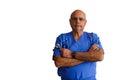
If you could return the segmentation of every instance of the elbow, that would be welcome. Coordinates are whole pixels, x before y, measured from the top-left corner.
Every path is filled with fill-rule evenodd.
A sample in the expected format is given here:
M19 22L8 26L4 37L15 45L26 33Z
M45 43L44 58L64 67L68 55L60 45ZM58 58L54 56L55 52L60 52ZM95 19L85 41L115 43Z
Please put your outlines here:
M60 63L57 61L55 61L55 66L57 67L61 67Z
M101 54L100 52L98 58L99 61L103 61L104 57L104 52L105 51L101 50Z
M60 57L54 57L54 63L56 67L61 67L61 65L62 65L60 61Z
M98 58L99 61L103 61L104 57L104 53L101 53Z
M104 55L101 55L98 59L99 61L103 61L104 57Z

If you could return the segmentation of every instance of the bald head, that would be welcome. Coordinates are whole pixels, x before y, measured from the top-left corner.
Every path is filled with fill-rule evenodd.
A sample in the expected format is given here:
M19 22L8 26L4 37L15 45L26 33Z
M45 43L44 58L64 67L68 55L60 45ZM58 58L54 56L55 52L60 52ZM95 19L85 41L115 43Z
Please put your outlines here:
M83 19L86 19L86 14L81 10L78 9L74 11L71 13L70 19L71 18L75 16L80 14L81 15L85 18Z

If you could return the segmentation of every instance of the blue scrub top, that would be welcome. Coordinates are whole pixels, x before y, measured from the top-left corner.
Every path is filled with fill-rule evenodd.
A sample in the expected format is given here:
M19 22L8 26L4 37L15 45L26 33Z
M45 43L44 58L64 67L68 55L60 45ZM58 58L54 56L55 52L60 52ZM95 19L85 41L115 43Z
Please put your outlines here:
M56 56L61 56L60 51L59 49L62 48L67 48L74 52L87 52L91 46L92 45L95 43L99 45L99 48L102 48L102 46L98 36L96 35L98 34L93 33L83 32L83 33L79 39L77 40L79 41L75 41L74 37L73 36L72 32L67 33L61 34L57 37L55 45L53 52L54 51L53 57ZM83 78L92 77L90 76L95 76L96 72L96 62L85 62L83 63L75 66L69 67L62 67L58 68L58 75L65 79L74 80L81 80Z

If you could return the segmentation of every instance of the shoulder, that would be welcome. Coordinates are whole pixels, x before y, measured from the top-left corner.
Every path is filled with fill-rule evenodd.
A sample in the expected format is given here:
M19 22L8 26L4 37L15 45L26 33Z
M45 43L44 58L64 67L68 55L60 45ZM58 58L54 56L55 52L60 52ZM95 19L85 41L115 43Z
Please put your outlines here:
M84 33L89 40L93 42L98 40L99 38L97 34L98 33L90 32L84 32Z
M97 33L91 32L83 32L90 37L98 37Z
M71 32L66 32L68 33L63 33L59 34L57 38L61 38L65 37L70 36Z
M56 44L58 44L58 42L61 46L61 42L65 40L67 40L67 39L70 34L70 32L66 33L62 33L57 36L56 40Z

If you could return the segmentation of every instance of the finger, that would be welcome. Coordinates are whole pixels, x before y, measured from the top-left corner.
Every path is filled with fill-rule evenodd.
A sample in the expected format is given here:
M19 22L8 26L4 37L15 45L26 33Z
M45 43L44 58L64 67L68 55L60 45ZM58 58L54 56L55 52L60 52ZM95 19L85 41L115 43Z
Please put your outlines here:
M93 47L95 49L93 50L98 50L99 49L99 45L95 43Z
M95 43L93 44L98 47L99 47L99 45Z

